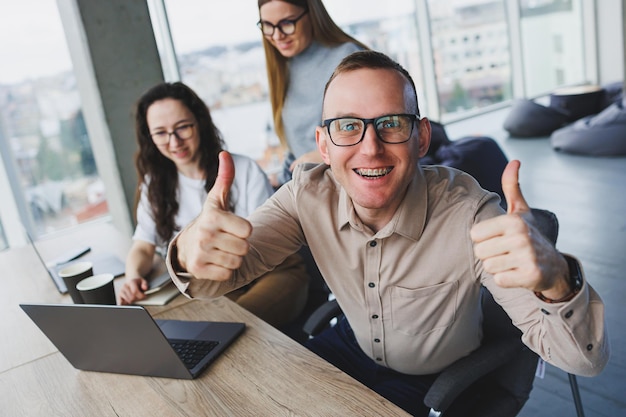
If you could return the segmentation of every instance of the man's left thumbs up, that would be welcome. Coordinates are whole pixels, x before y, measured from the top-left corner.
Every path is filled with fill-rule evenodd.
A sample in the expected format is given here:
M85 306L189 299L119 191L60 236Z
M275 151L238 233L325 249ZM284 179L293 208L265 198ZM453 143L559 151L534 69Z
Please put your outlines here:
M519 183L519 171L521 164L519 160L512 160L506 166L501 178L503 192L507 203L507 213L511 214L515 213L520 214L525 213L530 211L530 209L523 195L522 195Z

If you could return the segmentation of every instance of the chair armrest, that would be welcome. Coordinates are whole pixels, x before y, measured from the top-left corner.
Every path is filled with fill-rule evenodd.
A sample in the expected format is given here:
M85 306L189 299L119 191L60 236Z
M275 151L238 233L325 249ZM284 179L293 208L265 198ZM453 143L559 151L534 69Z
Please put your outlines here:
M437 378L427 393L424 399L425 405L437 411L445 411L457 397L461 393L477 380L483 376L491 372L514 358L517 353L523 349L520 340L508 339L486 343L467 356L458 360L444 370Z
M341 308L339 306L335 298L323 304L316 309L306 321L303 327L303 331L310 336L314 336L320 333L324 328L328 326L331 319L335 318L342 314Z

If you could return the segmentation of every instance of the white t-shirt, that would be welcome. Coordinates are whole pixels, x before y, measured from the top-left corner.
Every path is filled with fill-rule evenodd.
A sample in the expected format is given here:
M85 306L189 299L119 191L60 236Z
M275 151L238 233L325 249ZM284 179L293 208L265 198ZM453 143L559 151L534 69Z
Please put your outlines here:
M242 217L246 217L272 195L273 190L265 174L255 161L242 155L232 154L235 168L235 176L229 199L234 206L234 213ZM175 223L180 230L198 216L201 210L207 195L204 186L205 180L190 179L178 172L178 192L179 210L175 217ZM137 210L137 224L132 240L141 240L155 245L159 251L165 251L169 242L162 242L157 236L155 223L148 198L146 180L141 187L141 195Z

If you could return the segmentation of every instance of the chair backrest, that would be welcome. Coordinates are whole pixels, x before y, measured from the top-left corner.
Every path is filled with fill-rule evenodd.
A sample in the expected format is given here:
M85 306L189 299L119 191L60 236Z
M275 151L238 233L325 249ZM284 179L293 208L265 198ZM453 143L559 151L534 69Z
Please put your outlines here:
M483 417L492 416L496 417L515 416L529 398L533 385L538 358L536 354L523 344L521 340L521 331L512 324L511 320L499 304L495 302L491 294L483 288L481 295L483 314L483 321L484 343L489 343L507 338L514 341L518 347L517 352L508 362L491 373L489 377L494 385L489 386L490 390L497 385L498 391L507 395L501 395L497 398L492 398L479 405L480 409L474 415ZM558 237L559 224L556 215L550 211L542 209L532 208L531 211L533 215L535 226L551 243L555 245Z
M554 213L548 210L535 208L531 208L531 212L533 215L535 225L540 232L555 246L558 238L559 228L558 219Z

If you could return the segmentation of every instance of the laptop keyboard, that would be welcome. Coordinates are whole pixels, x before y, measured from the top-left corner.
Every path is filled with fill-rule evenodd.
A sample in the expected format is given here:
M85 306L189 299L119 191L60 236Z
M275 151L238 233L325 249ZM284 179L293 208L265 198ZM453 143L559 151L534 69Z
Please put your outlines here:
M185 340L169 339L170 344L174 349L185 364L188 369L192 369L212 350L219 344L215 341L189 340Z

